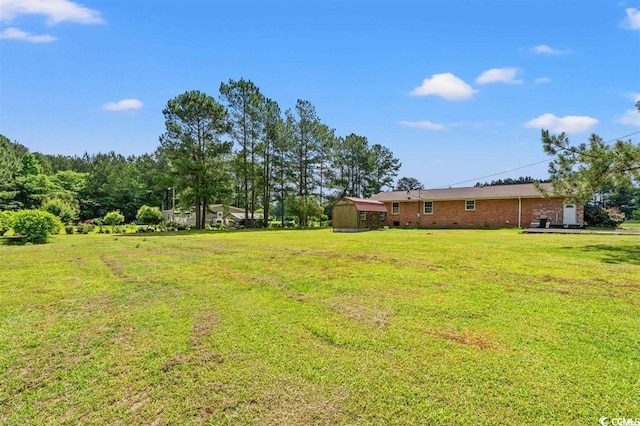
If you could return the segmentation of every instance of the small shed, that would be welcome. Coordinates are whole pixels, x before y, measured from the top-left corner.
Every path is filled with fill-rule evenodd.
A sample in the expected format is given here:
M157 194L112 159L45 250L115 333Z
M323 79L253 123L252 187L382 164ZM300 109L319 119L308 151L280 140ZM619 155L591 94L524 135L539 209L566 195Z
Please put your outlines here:
M335 202L332 209L332 224L334 232L356 232L382 228L386 219L387 209L384 203L377 200L356 198L352 197L343 197Z

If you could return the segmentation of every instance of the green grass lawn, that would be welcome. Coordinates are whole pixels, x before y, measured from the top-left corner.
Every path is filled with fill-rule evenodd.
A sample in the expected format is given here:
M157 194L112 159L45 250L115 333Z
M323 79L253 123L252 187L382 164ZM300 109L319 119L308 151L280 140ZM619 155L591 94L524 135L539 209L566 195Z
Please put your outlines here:
M621 227L623 229L640 230L640 221L632 220L631 221L627 221L622 224Z
M562 424L597 424L599 417L640 417L640 235L525 235L514 231L453 231L395 230L336 235L329 230L301 231L274 231L124 235L58 235L47 245L0 246L0 424L82 423L119 424Z

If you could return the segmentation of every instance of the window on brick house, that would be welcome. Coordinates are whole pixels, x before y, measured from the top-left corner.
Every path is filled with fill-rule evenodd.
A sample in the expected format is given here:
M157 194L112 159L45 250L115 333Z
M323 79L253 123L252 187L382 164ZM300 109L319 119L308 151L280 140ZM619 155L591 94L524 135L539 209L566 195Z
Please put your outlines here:
M395 202L393 203L392 204L392 214L399 214L399 203Z
M425 201L424 204L424 214L433 214L433 202L431 201Z
M468 211L474 211L475 209L475 200L466 200L465 205L465 210Z

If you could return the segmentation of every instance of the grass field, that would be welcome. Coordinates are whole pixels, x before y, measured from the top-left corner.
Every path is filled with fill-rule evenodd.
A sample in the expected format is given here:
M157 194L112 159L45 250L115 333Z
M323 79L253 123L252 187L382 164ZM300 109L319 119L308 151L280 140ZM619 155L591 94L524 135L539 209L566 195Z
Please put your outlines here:
M640 418L640 235L527 235L512 231L449 231L395 230L339 235L328 231L276 231L124 235L60 235L49 245L0 246L0 424L183 424L597 424L600 416Z

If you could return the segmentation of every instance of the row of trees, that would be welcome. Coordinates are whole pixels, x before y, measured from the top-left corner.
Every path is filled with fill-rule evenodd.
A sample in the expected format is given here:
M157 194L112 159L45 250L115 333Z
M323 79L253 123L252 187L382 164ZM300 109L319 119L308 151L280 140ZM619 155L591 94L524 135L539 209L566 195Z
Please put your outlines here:
M285 215L296 215L300 226L307 226L310 216L318 216L337 198L344 196L368 197L392 185L400 167L400 162L387 147L377 144L371 145L366 137L353 134L342 137L321 121L310 101L298 100L294 107L283 112L277 103L263 95L257 86L248 80L229 80L220 85L219 100L200 91L188 91L168 101L162 112L165 119L165 130L154 153L127 157L113 152L75 157L30 153L27 148L0 135L0 210L12 210L42 208L57 212L64 222L102 217L112 210L120 210L128 221L132 221L141 205L170 206L173 193L179 209L194 209L198 228L204 227L207 206L213 203L232 204L245 209L247 226L255 226L254 215L259 210L266 218L274 214L284 219Z
M0 206L0 210L14 210L43 208L49 211L54 211L65 223L75 221L102 217L110 211L121 210L128 222L134 220L138 209L143 205L160 206L165 196L167 186L170 182L155 155L132 156L127 158L114 152L76 157L55 156L29 152L27 148L0 135Z
M178 190L180 205L195 206L197 227L204 227L207 205L216 202L230 202L245 209L246 224L250 227L255 225L255 213L259 208L267 218L273 206L278 208L277 214L284 220L285 212L297 216L299 225L306 226L310 217L318 215L335 199L344 196L368 197L392 185L401 164L388 148L378 144L370 145L366 137L353 134L343 137L335 135L335 131L321 121L310 101L298 100L293 108L282 112L278 104L262 94L257 86L248 80L229 81L220 85L220 101L200 91L188 91L170 100L163 111L166 130L161 137L157 155L166 162L169 179Z

